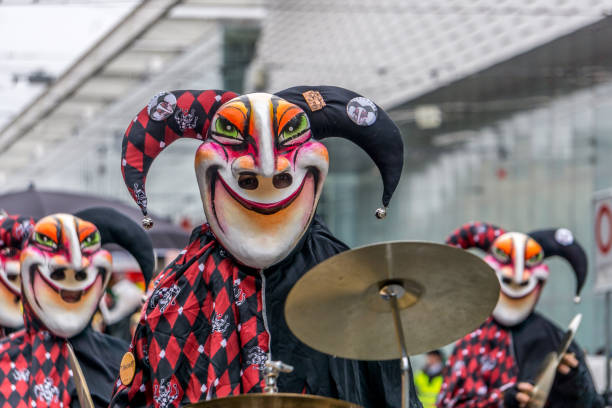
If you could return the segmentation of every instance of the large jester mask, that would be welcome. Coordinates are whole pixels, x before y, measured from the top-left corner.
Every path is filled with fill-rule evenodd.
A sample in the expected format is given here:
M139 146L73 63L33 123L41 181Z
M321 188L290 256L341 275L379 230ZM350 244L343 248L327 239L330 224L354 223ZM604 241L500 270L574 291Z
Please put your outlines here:
M27 240L34 224L34 219L15 215L2 214L0 217L0 326L14 329L23 326L23 317L21 308L20 259L22 248L24 244Z
M58 337L69 338L81 332L88 324L97 308L112 272L112 259L110 253L100 246L106 243L117 243L133 254L141 266L146 279L150 278L153 261L152 246L148 237L139 225L115 210L102 208L86 210L79 213L79 217L67 214L56 214L45 217L37 222L29 240L21 255L21 271L24 300L41 323Z
M533 310L538 300L543 286L549 276L549 267L542 261L551 256L561 256L569 262L576 276L577 284L575 301L579 301L579 294L585 282L587 270L587 259L583 248L575 241L571 232L564 228L534 231L527 234L516 232L506 232L502 229L491 224L475 222L463 225L447 238L446 243L466 249L476 247L486 252L485 260L496 272L501 286L500 297L492 315L498 322L507 326L513 326L523 321Z
M399 131L383 110L366 98L342 88L323 86L319 87L296 87L274 94L257 93L240 96L230 92L216 91L176 91L159 94L140 112L127 129L122 152L122 171L128 188L146 216L147 200L144 187L147 172L154 158L167 146L181 136L203 140L195 155L195 168L206 218L214 234L224 247L241 263L254 268L265 268L282 260L291 252L307 229L314 214L328 169L328 151L317 139L333 136L344 137L356 143L366 151L378 166L384 180L383 207L387 206L398 181L403 161L403 145Z

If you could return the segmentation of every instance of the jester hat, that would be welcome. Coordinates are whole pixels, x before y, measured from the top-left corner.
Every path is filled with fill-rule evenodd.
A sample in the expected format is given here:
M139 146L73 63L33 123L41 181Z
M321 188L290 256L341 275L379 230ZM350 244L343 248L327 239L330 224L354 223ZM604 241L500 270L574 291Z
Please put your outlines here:
M576 280L575 301L579 301L579 296L587 277L587 259L584 249L574 238L570 230L563 228L538 230L525 234L517 232L508 232L494 225L480 222L473 222L464 225L456 230L447 238L446 243L465 249L478 248L486 253L485 259L497 273L501 287L500 298L493 314L500 323L510 326L520 323L530 314L538 300L542 286L549 276L548 266L542 262L547 258L557 255L568 261L574 272Z
M122 145L122 172L127 188L146 216L148 200L145 191L145 180L152 162L163 149L176 140L184 137L203 140L196 153L195 168L205 213L213 233L225 248L241 263L256 268L265 268L285 258L295 246L312 220L328 169L328 150L318 141L333 136L349 139L365 150L377 166L383 179L382 208L377 210L377 217L382 218L398 183L403 163L403 144L399 130L384 111L367 98L343 88L328 86L301 86L287 89L275 94L256 93L239 96L231 92L213 90L164 92L156 95L128 126ZM145 216L143 225L152 227L152 220Z

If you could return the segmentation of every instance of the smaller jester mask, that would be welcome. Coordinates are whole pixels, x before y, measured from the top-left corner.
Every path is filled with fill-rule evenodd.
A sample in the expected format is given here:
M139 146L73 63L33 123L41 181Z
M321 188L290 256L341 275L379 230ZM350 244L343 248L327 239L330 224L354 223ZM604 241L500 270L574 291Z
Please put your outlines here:
M56 214L45 217L36 223L30 238L21 255L21 271L24 299L38 319L53 333L59 337L68 338L78 334L87 326L96 310L112 272L112 260L109 252L101 248L102 243L114 242L128 249L143 266L142 258L149 258L144 264L153 264L153 254L150 240L142 228L128 218L114 210L105 208L86 210L78 214L83 218L67 214ZM143 246L143 251L134 251L133 248ZM152 273L143 269L144 273Z
M20 261L21 252L23 245L27 240L30 234L34 224L33 219L14 215L6 215L0 215L0 326L14 329L23 326L23 319L21 303L21 294Z
M360 146L368 153L380 170L384 182L383 207L387 206L398 182L403 162L403 145L399 131L384 111L366 98L345 89L334 87L295 87L273 94L257 93L238 96L230 92L216 91L177 91L156 95L148 107L140 112L127 129L122 152L122 170L127 187L146 216L147 200L144 187L147 172L154 158L167 146L181 136L203 140L196 153L195 168L205 214L212 231L224 247L241 263L254 268L266 268L284 259L295 247L312 220L328 169L328 151L318 140L332 136L347 138ZM163 116L153 108L161 99L175 101ZM384 215L382 208L377 214Z
M583 249L574 239L572 233L565 228L535 231L528 234L516 232L506 232L495 226L484 223L471 223L463 226L446 239L446 243L467 249L473 247L479 248L486 252L485 260L496 272L500 282L500 298L493 312L494 318L503 325L512 326L522 322L533 310L540 296L541 290L549 275L548 266L543 263L545 258L556 255L565 258L571 265L577 278L576 301L585 281L587 270L587 259Z

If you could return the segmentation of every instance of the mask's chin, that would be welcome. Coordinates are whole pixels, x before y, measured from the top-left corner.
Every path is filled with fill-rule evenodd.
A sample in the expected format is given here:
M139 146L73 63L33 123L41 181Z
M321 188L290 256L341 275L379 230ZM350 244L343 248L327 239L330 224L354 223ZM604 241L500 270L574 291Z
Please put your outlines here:
M101 274L97 275L92 284L80 290L68 290L51 284L39 271L34 269L31 273L27 273L29 279L24 279L24 294L28 303L32 307L33 311L50 332L60 337L69 338L79 334L88 324L97 307L105 285L104 278Z
M203 195L204 209L211 228L219 241L238 261L248 266L259 269L268 267L284 259L294 248L306 230L312 218L320 193L317 178L314 171L308 171L299 185L286 197L279 201L262 205L239 195L221 179L217 171L207 173L206 189Z
M504 294L503 287L497 304L492 314L496 321L505 326L511 327L520 323L526 319L535 307L541 290L541 284L538 284L535 289L525 296L519 299L510 297Z

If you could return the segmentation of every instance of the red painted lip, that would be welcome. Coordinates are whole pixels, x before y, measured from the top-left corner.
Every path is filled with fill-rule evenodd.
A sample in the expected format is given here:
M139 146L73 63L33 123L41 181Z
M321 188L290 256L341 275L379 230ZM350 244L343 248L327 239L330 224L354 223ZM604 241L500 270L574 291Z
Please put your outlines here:
M300 186L291 195L284 199L273 203L268 203L266 204L253 201L243 198L230 188L220 175L217 174L216 177L221 183L227 192L239 203L244 207L250 210L267 215L275 213L287 207L298 197L302 190L307 178L313 176L309 171L305 176Z

